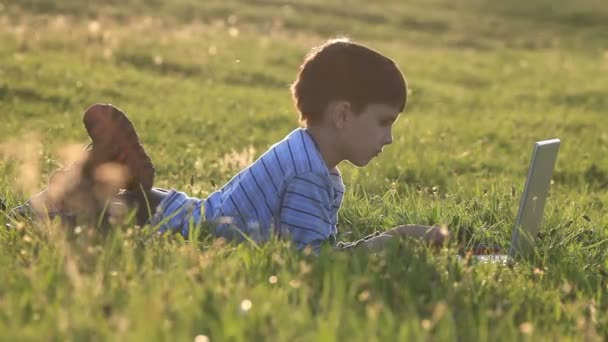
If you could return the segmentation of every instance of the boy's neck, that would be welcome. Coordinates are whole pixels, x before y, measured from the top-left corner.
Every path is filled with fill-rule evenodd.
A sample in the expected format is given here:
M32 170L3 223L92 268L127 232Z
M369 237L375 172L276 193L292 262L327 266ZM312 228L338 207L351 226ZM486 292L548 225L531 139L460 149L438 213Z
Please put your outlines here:
M321 125L317 126L307 126L305 129L312 137L329 171L330 170L334 170L339 163L343 160L340 155L339 149L336 149L339 145L335 139L335 135L329 127Z

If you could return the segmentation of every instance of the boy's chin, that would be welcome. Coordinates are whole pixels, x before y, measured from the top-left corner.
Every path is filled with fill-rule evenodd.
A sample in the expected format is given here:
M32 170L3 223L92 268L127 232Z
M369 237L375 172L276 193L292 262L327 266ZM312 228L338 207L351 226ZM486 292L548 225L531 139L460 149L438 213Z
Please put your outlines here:
M369 164L374 157L371 157L373 158L362 160L348 160L350 163L357 167L364 167Z

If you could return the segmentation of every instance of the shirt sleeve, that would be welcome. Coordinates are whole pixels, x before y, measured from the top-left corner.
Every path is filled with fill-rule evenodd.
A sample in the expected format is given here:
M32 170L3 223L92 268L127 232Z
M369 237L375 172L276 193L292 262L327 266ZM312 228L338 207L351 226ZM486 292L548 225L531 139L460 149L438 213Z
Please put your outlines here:
M281 204L280 217L281 230L280 231L283 236L286 232L290 235L293 245L300 250L307 246L311 246L315 255L319 253L322 244L329 239L335 232L335 226L331 222L331 217L330 184L326 179L319 175L312 173L296 176L287 184Z
M178 232L187 238L189 234L189 229L192 223L195 225L199 224L202 218L204 200L187 196L185 193L171 190L159 204L154 215L151 220L151 225L157 227L160 233L169 232Z

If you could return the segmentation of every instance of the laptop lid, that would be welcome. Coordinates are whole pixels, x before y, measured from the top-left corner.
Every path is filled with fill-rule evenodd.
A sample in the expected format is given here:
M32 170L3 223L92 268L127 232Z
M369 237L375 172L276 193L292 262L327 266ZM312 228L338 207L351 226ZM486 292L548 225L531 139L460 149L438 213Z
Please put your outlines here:
M551 180L559 149L560 142L559 138L550 140L539 141L534 144L533 152L520 204L520 206L513 231L511 246L509 252L509 257L514 257L517 255L525 255L531 251L533 247L535 238L539 231L547 196L549 191Z

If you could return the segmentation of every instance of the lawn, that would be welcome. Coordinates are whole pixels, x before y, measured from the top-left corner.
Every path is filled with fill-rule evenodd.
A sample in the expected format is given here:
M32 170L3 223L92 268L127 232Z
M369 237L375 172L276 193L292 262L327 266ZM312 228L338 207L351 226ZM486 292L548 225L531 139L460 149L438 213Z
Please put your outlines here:
M129 114L156 166L156 186L179 189L200 197L207 196L299 124L288 88L308 50L332 37L346 36L368 45L397 60L410 85L409 104L394 128L394 143L365 168L340 164L347 189L338 227L340 240L353 240L371 232L406 223L447 225L454 243L438 252L412 241L399 241L380 254L323 252L317 257L294 251L287 242L274 240L264 245L222 243L205 235L187 242L176 236L156 236L149 228L120 223L107 230L92 225L69 230L52 223L12 222L14 229L0 229L0 340L262 340L280 341L385 340L608 340L608 215L604 207L608 200L608 40L608 7L604 0L516 0L505 2L485 0L278 1L112 0L100 5L74 0L0 1L0 197L12 208L43 187L50 172L66 163L65 146L85 145L88 139L81 120L84 109L96 102L114 103ZM456 260L457 248L480 242L508 245L534 141L560 137L562 143L535 253L510 267ZM0 209L0 228L10 222Z

